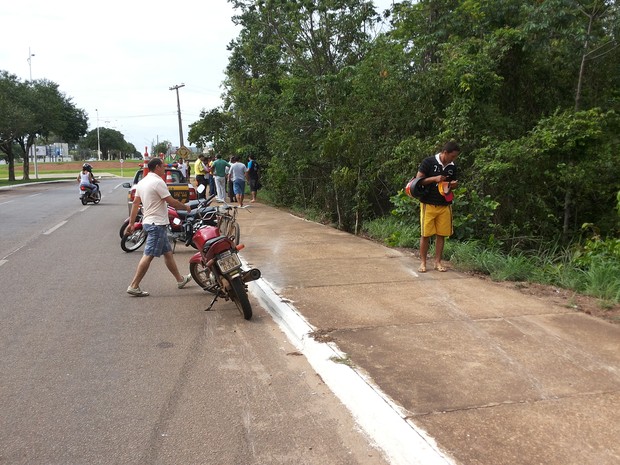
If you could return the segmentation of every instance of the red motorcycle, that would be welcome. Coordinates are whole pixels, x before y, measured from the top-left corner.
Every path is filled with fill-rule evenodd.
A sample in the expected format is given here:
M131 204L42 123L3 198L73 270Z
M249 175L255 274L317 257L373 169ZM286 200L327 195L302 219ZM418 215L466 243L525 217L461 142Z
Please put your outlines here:
M219 297L233 301L245 319L250 320L252 316L252 309L247 292L247 282L261 278L261 270L254 268L244 271L238 253L244 246L242 244L236 245L234 239L221 234L217 226L203 226L194 232L192 239L199 251L190 258L190 272L195 282L208 292L214 294L214 298L206 310L210 310Z
M206 224L215 224L215 207L210 207L209 204L215 196L213 196L205 200L198 200L187 202L192 208L192 212L180 211L168 206L168 217L169 221L168 232L168 238L173 244L173 251L177 242L181 242L188 246L196 247L191 239L194 231ZM133 232L126 236L124 232L129 222L129 218L127 218L121 227L120 231L121 239L121 248L126 252L132 252L140 248L146 240L147 235L142 226L142 212L141 208L136 218Z

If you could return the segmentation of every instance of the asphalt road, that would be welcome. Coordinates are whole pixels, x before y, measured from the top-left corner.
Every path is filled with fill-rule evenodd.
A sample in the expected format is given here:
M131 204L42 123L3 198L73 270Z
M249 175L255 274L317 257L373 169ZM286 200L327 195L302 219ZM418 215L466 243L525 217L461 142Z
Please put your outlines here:
M102 181L103 201L98 205L81 206L74 183L47 184L0 191L0 322L0 464L385 464L383 457L357 429L353 419L253 298L254 318L246 323L232 303L217 301L214 311L204 312L210 298L194 284L180 291L161 260L155 260L141 286L152 294L147 298L134 298L125 293L141 253L126 254L120 249L118 230L127 213L126 194L119 179ZM175 257L183 273L193 250L180 246Z

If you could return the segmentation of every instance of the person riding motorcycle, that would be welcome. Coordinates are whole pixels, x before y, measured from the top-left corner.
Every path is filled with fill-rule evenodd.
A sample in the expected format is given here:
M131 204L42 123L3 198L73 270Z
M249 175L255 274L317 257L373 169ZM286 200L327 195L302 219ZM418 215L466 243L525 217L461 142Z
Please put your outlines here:
M81 186L83 185L91 189L91 195L95 194L98 189L97 181L92 173L92 166L86 162L82 167L82 170L78 176L77 179Z

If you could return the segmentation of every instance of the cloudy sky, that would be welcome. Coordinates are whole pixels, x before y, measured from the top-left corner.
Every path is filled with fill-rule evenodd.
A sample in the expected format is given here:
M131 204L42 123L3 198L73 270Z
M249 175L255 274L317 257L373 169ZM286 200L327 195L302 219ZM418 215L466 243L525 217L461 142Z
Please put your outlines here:
M184 84L179 90L184 142L187 143L188 126L198 119L201 109L211 109L221 104L221 87L228 58L227 44L239 34L231 19L235 11L226 0L180 0L165 2L148 2L125 0L80 3L73 0L21 0L4 4L2 8L2 39L0 43L0 68L16 75L23 80L45 78L58 84L61 91L89 115L89 130L98 126L117 129L141 152L153 143L167 140L178 146L179 138L176 92L171 87ZM390 7L392 0L374 0L379 11Z

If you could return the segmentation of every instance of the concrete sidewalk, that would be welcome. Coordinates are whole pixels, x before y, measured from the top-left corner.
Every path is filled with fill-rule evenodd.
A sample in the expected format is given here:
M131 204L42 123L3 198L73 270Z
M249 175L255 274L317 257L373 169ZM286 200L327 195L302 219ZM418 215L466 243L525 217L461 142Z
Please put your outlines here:
M436 453L434 459L407 450L394 463L444 463L498 465L618 465L620 461L620 327L564 307L555 306L513 290L452 271L417 273L419 262L415 257L295 216L259 203L239 212L244 260L261 269L265 283L273 289L275 297L295 308L312 327L315 340L327 342L346 354L343 360L387 396L399 422L413 429ZM390 428L377 419L377 428Z

